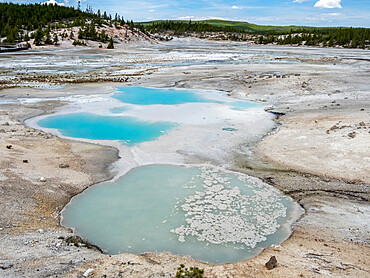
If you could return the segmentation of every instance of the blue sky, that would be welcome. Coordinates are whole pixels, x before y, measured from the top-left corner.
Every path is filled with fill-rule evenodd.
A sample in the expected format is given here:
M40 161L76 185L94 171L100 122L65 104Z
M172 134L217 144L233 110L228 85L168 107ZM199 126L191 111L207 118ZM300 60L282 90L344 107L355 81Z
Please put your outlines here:
M293 25L320 26L351 26L370 27L370 0L359 0L355 1L343 0L287 0L283 1L275 0L189 0L104 0L81 0L81 6L84 10L87 5L91 5L94 11L100 10L105 11L114 15L116 12L121 15L126 19L137 21L144 21L160 19L184 19L188 20L207 19L222 19L243 21L247 21L251 23L267 25ZM56 1L67 6L77 6L77 0L47 0L50 1ZM42 3L43 1L12 0L13 3ZM0 2L9 2L1 0Z

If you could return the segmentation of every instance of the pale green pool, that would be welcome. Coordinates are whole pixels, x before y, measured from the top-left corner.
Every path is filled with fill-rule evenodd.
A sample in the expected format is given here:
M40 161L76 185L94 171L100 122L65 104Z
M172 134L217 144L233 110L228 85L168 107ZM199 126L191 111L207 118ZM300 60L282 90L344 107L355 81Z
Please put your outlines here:
M213 167L185 167L169 165L151 165L135 168L115 182L108 182L90 188L73 199L63 212L62 225L76 229L76 233L102 248L107 254L158 252L169 252L180 255L187 255L199 260L217 264L239 261L257 255L264 247L280 243L288 237L291 231L290 225L294 219L297 204L271 187L254 178L221 170Z

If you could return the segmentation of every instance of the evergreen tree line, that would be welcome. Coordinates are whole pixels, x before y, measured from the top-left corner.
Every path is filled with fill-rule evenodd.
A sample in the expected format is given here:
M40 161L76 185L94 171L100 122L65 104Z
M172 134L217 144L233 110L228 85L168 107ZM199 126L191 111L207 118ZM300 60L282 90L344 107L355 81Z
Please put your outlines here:
M99 34L96 30L94 21L91 21L91 23L87 25L83 24L78 33L78 38L81 39L86 39L95 41L99 41L103 43L105 43L109 40L109 36L106 34L104 30L102 30Z
M231 32L235 32L239 33L243 31L241 31L231 27L223 27L215 26L210 24L198 22L193 22L190 20L189 22L181 21L175 21L167 20L165 21L157 22L144 26L140 25L138 26L141 30L145 29L148 32L153 34L156 33L160 33L168 31L173 31L175 35L184 35L188 33L216 32L224 32L228 33Z
M37 31L32 33L30 37L29 37L27 33L26 34L23 39L24 41L28 42L30 38L34 39L34 43L35 45L39 45L43 44L41 43L58 45L59 39L58 35L55 33L52 39L50 25L45 29L44 30L41 26L36 30ZM65 32L61 34L61 38L63 39L67 37L68 37L67 33Z
M111 38L106 34L104 30L103 30L99 33L97 32L95 27L96 23L93 19L90 24L87 25L83 24L78 33L78 39L85 39L102 42L103 43L109 42L107 49L113 49L114 45L113 38ZM123 24L125 23L120 22Z
M281 45L298 45L317 46L319 45L331 47L338 46L353 48L360 48L365 49L370 43L370 28L323 28L321 29L315 29L311 30L307 29L302 29L294 31L294 34L291 30L288 34L282 35L275 35L273 34L265 36L260 36L256 39L256 43L261 44L266 44L273 43Z

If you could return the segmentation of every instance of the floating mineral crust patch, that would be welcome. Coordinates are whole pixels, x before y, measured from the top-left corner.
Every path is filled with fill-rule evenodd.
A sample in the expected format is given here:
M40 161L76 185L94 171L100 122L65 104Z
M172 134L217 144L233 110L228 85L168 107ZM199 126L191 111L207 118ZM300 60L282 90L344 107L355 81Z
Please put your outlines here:
M274 234L280 226L278 219L286 216L287 209L281 202L282 198L276 190L256 179L249 177L241 176L236 176L238 180L244 184L244 189L234 185L233 175L226 174L217 169L207 167L203 167L201 174L192 179L187 186L192 187L200 178L202 186L201 190L192 195L184 200L178 202L176 206L185 212L186 224L171 230L171 232L177 235L180 242L184 242L187 236L191 236L195 237L200 241L206 241L212 244L242 244L253 249L258 243L266 240L266 236Z

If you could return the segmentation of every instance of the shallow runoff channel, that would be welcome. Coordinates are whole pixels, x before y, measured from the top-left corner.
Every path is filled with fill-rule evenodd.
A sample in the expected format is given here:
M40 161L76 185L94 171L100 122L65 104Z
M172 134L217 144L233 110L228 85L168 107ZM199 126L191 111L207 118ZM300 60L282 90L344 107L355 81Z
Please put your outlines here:
M102 248L108 254L158 252L170 252L177 255L190 256L198 260L216 264L220 264L239 261L253 257L269 246L280 243L289 237L293 224L302 212L300 206L274 188L253 177L226 170L236 152L248 153L248 144L264 136L273 126L272 115L265 112L262 106L247 101L232 99L217 91L174 89L160 89L140 87L118 87L113 94L96 96L68 97L71 104L55 114L36 117L26 121L27 125L67 138L113 146L119 149L121 158L115 166L118 175L114 180L93 186L71 200L62 213L62 225L73 228L76 233Z

